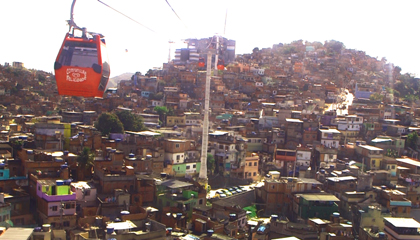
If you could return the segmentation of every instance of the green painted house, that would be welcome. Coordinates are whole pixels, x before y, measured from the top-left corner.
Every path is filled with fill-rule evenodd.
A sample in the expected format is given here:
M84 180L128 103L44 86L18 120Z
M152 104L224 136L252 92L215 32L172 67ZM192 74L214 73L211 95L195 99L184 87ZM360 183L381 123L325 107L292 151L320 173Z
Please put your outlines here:
M198 174L201 166L201 162L189 162L187 163L183 162L185 163L173 164L172 167L172 172L175 177L184 177L187 175L194 176Z
M199 198L199 188L191 183L178 180L174 179L170 179L157 183L157 200L158 208L161 209L164 207L176 207L186 212L189 217L190 217L192 213L192 209L197 206L206 204L205 198Z

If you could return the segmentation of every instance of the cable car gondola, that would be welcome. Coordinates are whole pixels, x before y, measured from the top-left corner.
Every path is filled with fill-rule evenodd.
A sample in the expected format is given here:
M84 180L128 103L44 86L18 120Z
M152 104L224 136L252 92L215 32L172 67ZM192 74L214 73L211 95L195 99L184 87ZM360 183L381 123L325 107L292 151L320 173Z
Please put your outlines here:
M91 97L103 97L104 92L110 76L110 67L106 50L105 38L100 34L87 32L86 29L79 28L73 21L73 9L76 0L74 0L72 5L71 18L69 22L70 28L65 37L54 64L56 82L59 95ZM82 37L76 37L75 35L75 30L82 31Z
M206 66L204 58L199 58L198 65L199 70L205 70L205 64Z
M222 59L218 59L217 65L217 69L220 70L224 70L225 67L224 62Z

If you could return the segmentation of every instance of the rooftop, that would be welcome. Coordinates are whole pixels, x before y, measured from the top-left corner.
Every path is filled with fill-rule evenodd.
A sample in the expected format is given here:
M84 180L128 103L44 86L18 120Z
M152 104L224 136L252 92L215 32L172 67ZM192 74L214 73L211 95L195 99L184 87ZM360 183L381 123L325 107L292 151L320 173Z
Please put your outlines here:
M228 134L230 132L222 131L215 131L211 133L208 134L211 136L220 136Z
M325 133L339 133L341 132L336 129L320 129L320 132Z
M287 118L286 117L286 122L292 122L299 123L303 123L303 121L299 119Z
M72 186L78 189L87 189L96 188L93 185L93 184L83 181L78 181L80 182L72 182L71 185Z
M395 227L404 228L420 228L420 223L414 219L412 218L400 218L388 217L384 217L384 219Z
M397 158L396 160L399 162L405 163L413 166L420 167L420 161L418 161L408 158Z
M181 181L174 179L168 179L170 180L163 181L159 184L168 188L181 188L193 186L193 184L186 182Z
M332 201L336 202L341 201L338 198L331 194L297 194L295 195L303 198L308 201Z
M342 177L330 177L326 178L327 180L335 182L348 181L357 180L357 178L352 176L344 176Z
M27 228L15 227L11 227L3 233L0 237L0 239L11 240L16 240L29 239L31 236L33 232L33 228Z
M112 222L107 225L107 228L114 228L116 230L121 230L132 229L137 227L134 223L128 220L124 222Z
M374 150L380 151L384 149L380 148L368 145L359 145L359 147L369 150L371 150L376 151Z

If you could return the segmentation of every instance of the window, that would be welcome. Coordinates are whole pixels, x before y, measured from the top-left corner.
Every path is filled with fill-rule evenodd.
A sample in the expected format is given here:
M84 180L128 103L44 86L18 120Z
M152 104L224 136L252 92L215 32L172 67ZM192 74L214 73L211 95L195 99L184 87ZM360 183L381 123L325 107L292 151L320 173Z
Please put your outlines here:
M66 203L64 206L65 209L70 209L75 208L75 203Z
M96 44L92 43L78 42L66 42L65 46L63 49L58 61L61 65L66 66L74 66L91 68L93 64L98 64L98 53L97 49Z
M57 206L53 206L52 209L52 211L57 211L58 209L58 207Z
M14 210L20 211L22 208L22 204L20 203L18 203L14 205Z
M200 199L199 201L199 205L202 205L203 203L203 199Z
M372 165L375 166L376 164L376 160L372 160Z
M255 173L254 171L253 176L256 176L256 172Z
M257 166L257 162L254 162L254 166Z
M64 227L69 227L70 226L70 222L68 221L64 221L63 224Z
M180 146L180 144L175 144L175 148L179 148Z
M3 177L3 172L0 172L0 177Z
M251 162L247 165L252 166L252 162Z
M395 169L395 165L393 165L392 164L391 169Z
M180 160L180 155L176 155L176 160Z
M193 166L194 170L196 168L196 164L194 164Z
M189 164L187 167L186 165L186 169L189 170L190 168Z

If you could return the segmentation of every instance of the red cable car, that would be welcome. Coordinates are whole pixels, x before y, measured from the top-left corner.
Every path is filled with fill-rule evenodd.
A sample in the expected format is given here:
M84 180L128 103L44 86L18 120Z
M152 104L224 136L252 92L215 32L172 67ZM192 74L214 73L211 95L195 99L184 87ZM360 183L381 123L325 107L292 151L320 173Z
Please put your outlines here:
M217 65L217 69L220 70L224 70L225 67L224 62L222 59L218 59Z
M199 58L198 65L199 70L204 70L205 68L205 63L204 58Z
M104 92L110 76L110 68L106 48L105 40L101 34L91 33L87 33L85 29L79 28L74 22L72 17L75 0L72 5L71 18L69 22L70 30L66 35L55 62L54 65L56 82L59 95L91 97L103 97ZM83 31L82 37L74 37L74 30L79 30Z

